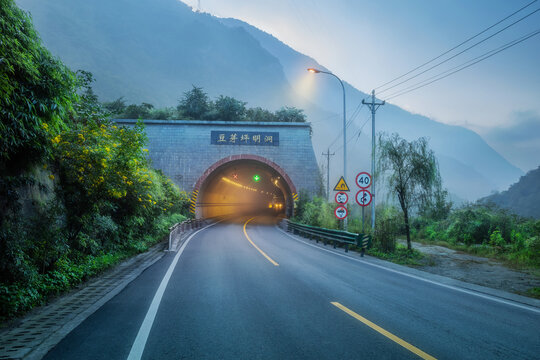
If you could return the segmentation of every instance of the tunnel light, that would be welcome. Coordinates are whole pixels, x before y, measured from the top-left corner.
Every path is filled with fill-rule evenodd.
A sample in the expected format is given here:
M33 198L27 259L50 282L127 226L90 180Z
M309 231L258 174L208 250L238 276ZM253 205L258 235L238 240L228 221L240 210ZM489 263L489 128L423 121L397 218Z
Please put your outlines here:
M254 174L256 175L253 175L253 181L255 182L259 182L260 180L260 176L258 174Z

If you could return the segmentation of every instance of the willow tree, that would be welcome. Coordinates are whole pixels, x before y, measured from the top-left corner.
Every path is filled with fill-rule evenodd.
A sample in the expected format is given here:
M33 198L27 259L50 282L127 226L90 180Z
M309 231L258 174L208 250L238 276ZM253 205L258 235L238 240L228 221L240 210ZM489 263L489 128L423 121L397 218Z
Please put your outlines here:
M407 240L407 247L411 250L410 227L410 216L412 211L419 207L429 199L440 184L440 178L437 161L433 151L429 149L427 139L422 137L417 140L409 142L396 134L388 135L382 133L379 137L378 160L378 170L388 185L390 194L396 196L402 210Z

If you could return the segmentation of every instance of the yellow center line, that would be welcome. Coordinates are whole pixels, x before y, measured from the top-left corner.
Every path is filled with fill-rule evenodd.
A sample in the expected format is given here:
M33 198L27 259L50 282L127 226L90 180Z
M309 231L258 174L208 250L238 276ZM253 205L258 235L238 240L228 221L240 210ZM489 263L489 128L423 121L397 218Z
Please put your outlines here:
M243 231L247 239L263 256L270 262L275 266L279 266L279 264L272 259L253 242L247 233L246 228L247 224L252 220L255 218L253 217L244 222Z
M360 321L366 325L410 351L417 355L423 359L430 360L437 360L437 359L405 341L382 328L358 314L337 302L331 302L331 304L335 306L349 315Z

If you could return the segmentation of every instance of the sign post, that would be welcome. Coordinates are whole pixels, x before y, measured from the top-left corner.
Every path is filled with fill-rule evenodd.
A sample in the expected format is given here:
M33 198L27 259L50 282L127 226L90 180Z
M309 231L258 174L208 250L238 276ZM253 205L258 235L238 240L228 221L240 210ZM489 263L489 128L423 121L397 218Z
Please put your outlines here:
M364 215L365 207L369 205L372 201L372 194L366 189L371 186L372 180L371 175L366 172L360 172L356 177L355 181L357 185L361 190L356 194L356 201L362 208L362 232L364 232Z
M347 228L347 218L348 212L345 204L346 204L348 200L348 195L345 193L350 191L350 190L343 176L342 175L333 190L338 192L335 197L336 203L341 205L336 208L334 212L335 215L338 219L343 220L343 228L346 232ZM346 210L344 213L342 209ZM339 214L337 213L339 209Z

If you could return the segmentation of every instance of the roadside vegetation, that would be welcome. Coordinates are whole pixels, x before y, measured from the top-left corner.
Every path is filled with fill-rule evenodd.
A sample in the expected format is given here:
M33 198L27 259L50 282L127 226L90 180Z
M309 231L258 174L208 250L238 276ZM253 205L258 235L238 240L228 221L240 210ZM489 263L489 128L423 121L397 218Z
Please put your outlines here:
M379 194L383 188L387 193L387 201L378 205L376 211L376 221L372 248L368 249L368 254L398 263L417 266L423 255L413 248L412 241L445 246L475 255L499 259L516 268L540 269L540 220L525 218L491 204L483 202L468 204L455 208L449 200L447 191L443 189L435 156L424 139L409 142L396 135L380 134L379 139L378 163L377 174ZM309 199L306 194L301 192L294 221L324 228L339 229L342 224L332 215L336 204L326 201L322 196ZM357 206L351 206L350 210L348 231L362 233L361 214ZM364 233L371 233L370 214L366 212ZM407 239L407 246L399 245L396 240L400 237ZM532 296L538 293L538 289L532 289Z
M73 72L51 55L41 42L29 16L18 8L12 0L4 0L0 6L0 107L2 119L0 136L0 320L5 320L21 314L130 256L146 250L167 235L169 226L184 219L188 212L188 194L182 192L160 172L153 169L146 156L144 128L141 122L133 127L119 127L110 121L107 110L102 107L91 88L92 75L85 71Z
M160 120L196 120L219 121L242 121L265 122L306 122L306 116L301 109L293 107L284 107L274 112L259 107L251 108L246 107L247 103L239 100L233 97L221 95L214 100L211 100L201 87L192 86L192 89L184 93L176 108L172 107L164 108L155 108L151 103L129 104L121 97L111 102L104 103L103 107L111 113L114 117L122 119L139 119L137 118Z

